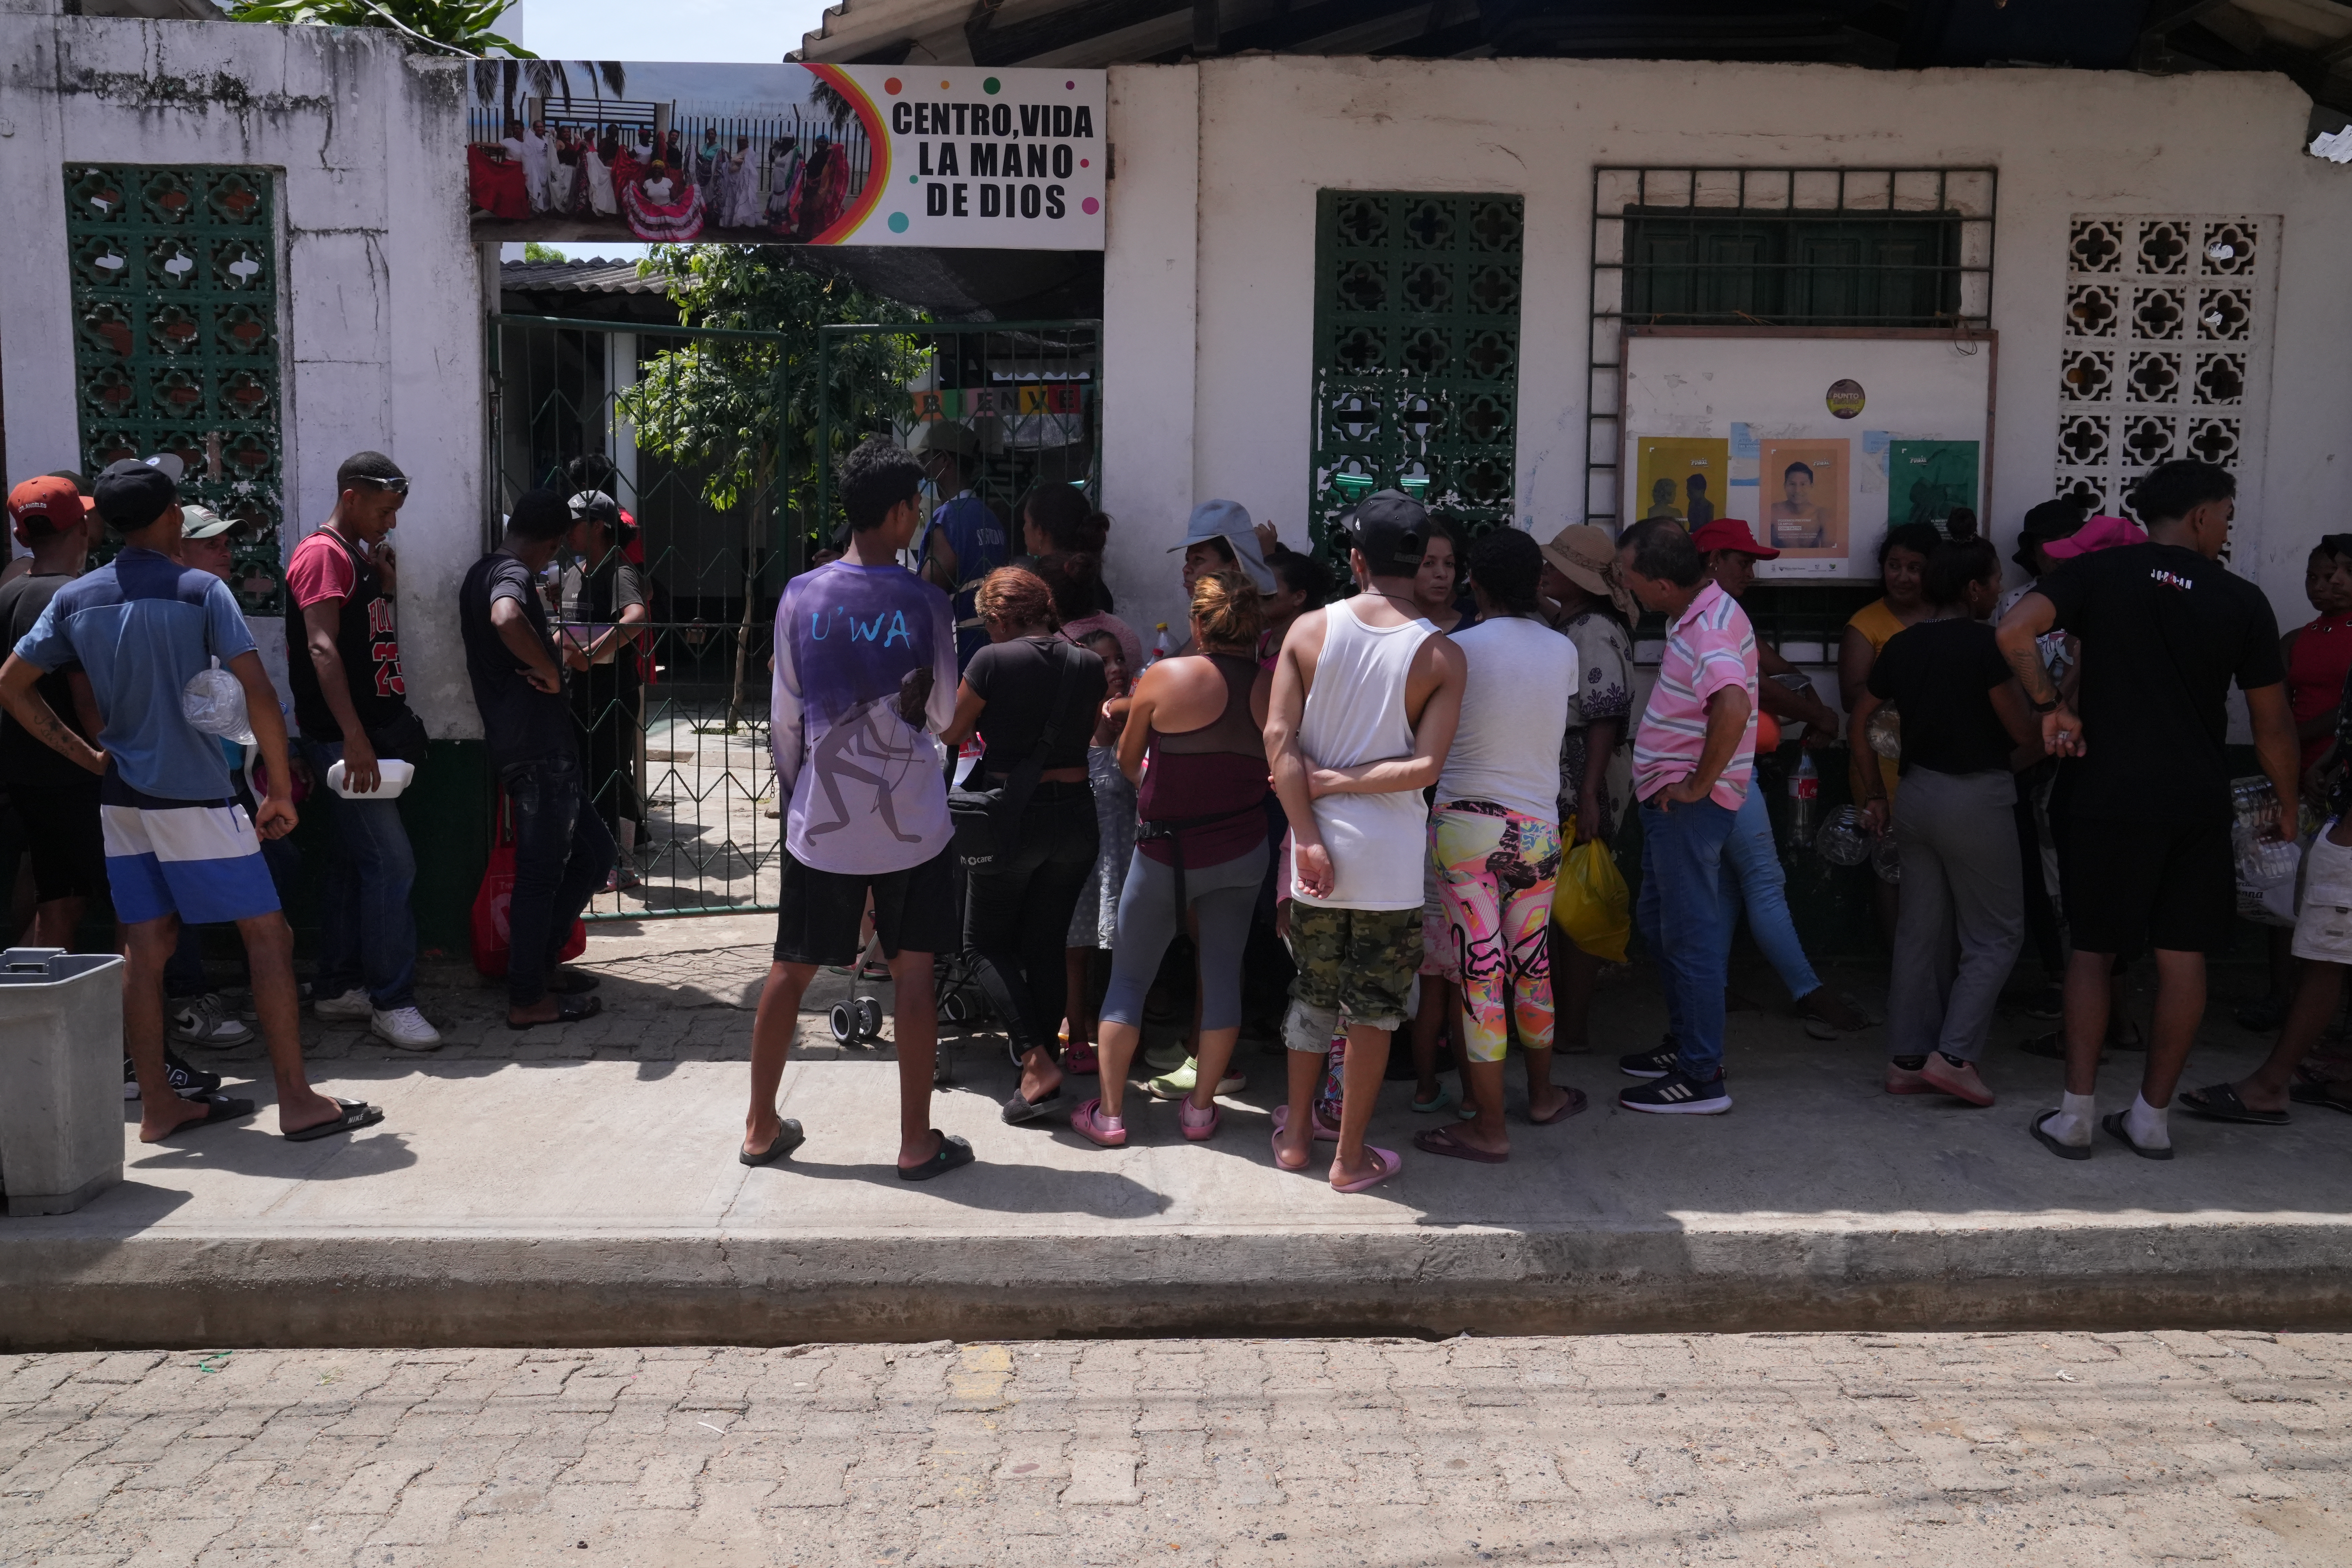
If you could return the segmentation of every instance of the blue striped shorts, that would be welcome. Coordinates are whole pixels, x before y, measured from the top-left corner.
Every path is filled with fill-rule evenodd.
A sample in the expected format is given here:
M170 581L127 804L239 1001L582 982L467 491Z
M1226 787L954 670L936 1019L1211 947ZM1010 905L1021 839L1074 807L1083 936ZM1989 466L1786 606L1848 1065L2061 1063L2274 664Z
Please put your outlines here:
M234 800L191 802L150 796L130 787L110 764L100 788L108 879L117 919L130 925L176 914L187 925L230 922L274 911L280 907L252 820Z

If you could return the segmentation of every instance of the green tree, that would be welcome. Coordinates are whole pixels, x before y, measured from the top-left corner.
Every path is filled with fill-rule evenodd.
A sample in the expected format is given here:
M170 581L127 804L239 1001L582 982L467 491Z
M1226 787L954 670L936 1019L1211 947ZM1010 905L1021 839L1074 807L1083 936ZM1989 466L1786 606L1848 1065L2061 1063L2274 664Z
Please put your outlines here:
M557 247L536 241L525 241L523 247L523 260L527 262L560 262L567 259L565 253Z
M415 42L436 46L450 52L478 57L495 50L512 58L536 59L535 56L492 30L512 0L236 0L228 9L231 21L374 27L402 33Z
M758 576L780 544L796 565L828 526L815 506L821 464L830 464L866 433L888 430L926 353L917 336L898 333L835 334L822 383L819 376L819 328L842 321L917 326L925 319L916 310L793 265L786 247L752 245L656 246L639 272L667 280L685 325L774 335L694 339L649 359L618 403L640 447L703 470L702 498L716 510L739 511L744 526L745 595L728 718L730 731L740 722Z

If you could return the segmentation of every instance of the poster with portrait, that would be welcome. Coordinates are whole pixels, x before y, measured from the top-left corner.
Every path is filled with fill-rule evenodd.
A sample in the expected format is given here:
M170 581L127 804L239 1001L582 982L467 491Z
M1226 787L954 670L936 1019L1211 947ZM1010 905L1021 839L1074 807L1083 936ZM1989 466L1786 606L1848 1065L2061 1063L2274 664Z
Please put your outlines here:
M1694 529L1724 515L1729 446L1728 440L1679 437L1638 437L1635 518L1664 518L1680 521Z
M1845 556L1848 549L1849 492L1851 481L1851 443L1844 439L1765 439L1760 442L1759 470L1762 542L1788 556L1826 558Z
M1108 163L1104 70L490 58L467 67L465 182L470 226L477 240L761 243L1099 250L1103 244Z
M1943 529L1955 508L1977 512L1980 444L1977 441L1897 439L1890 440L1888 451L1888 525L1922 522Z

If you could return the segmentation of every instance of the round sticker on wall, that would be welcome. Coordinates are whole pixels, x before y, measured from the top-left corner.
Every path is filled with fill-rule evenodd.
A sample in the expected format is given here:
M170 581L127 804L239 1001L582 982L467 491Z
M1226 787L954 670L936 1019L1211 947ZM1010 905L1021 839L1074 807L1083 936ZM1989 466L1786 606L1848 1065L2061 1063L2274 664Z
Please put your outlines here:
M1838 419L1850 419L1855 417L1863 411L1865 402L1864 390L1859 383L1850 378L1841 378L1827 389L1825 403L1830 412Z

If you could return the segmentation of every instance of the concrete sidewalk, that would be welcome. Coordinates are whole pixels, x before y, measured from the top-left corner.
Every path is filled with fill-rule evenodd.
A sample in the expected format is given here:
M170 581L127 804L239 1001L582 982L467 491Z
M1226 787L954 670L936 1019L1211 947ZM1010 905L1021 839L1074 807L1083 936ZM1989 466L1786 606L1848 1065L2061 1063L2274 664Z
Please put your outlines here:
M1251 1079L1212 1144L1184 1143L1171 1109L1134 1097L1138 1146L1105 1152L1055 1122L1004 1127L995 1109L1013 1080L1000 1044L964 1045L934 1121L971 1140L981 1163L924 1186L895 1179L895 1071L887 1048L837 1051L814 1015L784 1081L785 1108L811 1134L788 1163L752 1171L737 1163L751 1004L765 963L765 922L746 920L601 932L588 961L606 975L604 1016L562 1030L506 1031L496 992L444 973L425 998L452 1045L421 1058L370 1045L348 1027L315 1038L320 1087L386 1105L386 1121L355 1139L292 1145L271 1135L272 1116L154 1147L130 1141L127 1182L74 1216L0 1221L0 1347L691 1343L1118 1334L2050 1327L2321 1327L2352 1323L2352 1120L2301 1110L2289 1128L2224 1127L2176 1115L2177 1160L2155 1164L2105 1142L2087 1164L2056 1161L2025 1134L2029 1113L2054 1101L2058 1068L2012 1048L2036 1025L2004 1016L1986 1075L2003 1100L1989 1111L1879 1093L1880 1032L1821 1045L1774 1012L1733 1015L1730 1116L1657 1119L1617 1110L1612 1057L1562 1058L1555 1076L1591 1094L1587 1113L1545 1130L1514 1118L1511 1163L1476 1166L1413 1152L1407 1085L1390 1085L1373 1140L1405 1155L1401 1178L1353 1197L1272 1166L1267 1137L1284 1061L1245 1040L1239 1063ZM1612 1053L1658 1037L1655 989L1639 970L1604 988L1594 1031ZM2216 1005L2190 1083L2239 1072L2261 1047ZM2127 1104L2139 1058L2118 1054L2103 1079L2102 1105ZM258 1049L226 1054L237 1077L259 1071ZM810 999L822 1007L848 984L830 979Z

